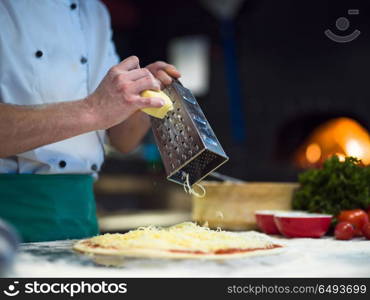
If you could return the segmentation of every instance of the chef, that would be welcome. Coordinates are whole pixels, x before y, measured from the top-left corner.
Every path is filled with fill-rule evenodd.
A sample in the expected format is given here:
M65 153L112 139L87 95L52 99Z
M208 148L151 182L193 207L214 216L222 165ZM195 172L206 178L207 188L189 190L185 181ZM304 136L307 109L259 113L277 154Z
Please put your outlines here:
M93 182L104 160L104 143L108 142L120 152L127 153L137 146L150 127L149 117L139 110L145 107L161 107L164 101L159 98L144 98L139 95L145 89L157 90L181 75L173 66L163 62L156 62L141 69L138 57L132 56L120 62L111 39L110 19L106 7L97 0L1 0L0 6L0 217L13 225L19 232L25 242L80 238L96 235L98 231L95 202L93 192Z

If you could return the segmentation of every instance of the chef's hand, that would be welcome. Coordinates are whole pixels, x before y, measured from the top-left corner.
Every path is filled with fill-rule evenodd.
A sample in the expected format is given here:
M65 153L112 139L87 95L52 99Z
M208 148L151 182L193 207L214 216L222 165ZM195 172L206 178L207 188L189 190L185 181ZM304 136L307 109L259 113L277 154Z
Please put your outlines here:
M145 67L153 74L153 75L156 79L160 81L161 85L161 89L162 88L167 85L171 84L173 78L179 78L181 75L179 71L172 65L162 61L157 61Z
M102 125L102 129L106 129L118 124L126 120L137 111L142 108L149 107L159 107L163 106L164 102L161 98L144 98L140 96L141 92L148 89L155 90L160 90L160 83L147 68L140 68L139 64L139 60L135 55L127 58L117 65L112 67L97 88L94 93L87 98L92 112L97 116L98 120Z

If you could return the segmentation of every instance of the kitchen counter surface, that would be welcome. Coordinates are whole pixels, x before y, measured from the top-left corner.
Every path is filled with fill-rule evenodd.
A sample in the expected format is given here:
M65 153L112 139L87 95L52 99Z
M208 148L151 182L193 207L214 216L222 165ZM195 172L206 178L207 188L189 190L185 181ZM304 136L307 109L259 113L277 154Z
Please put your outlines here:
M229 260L224 261L174 260L148 259L127 259L123 267L105 267L94 264L88 257L76 253L71 250L72 241L60 241L22 244L14 265L6 276L13 277L370 277L370 241L362 239L357 239L350 241L338 241L331 238L313 239L287 239L277 238L276 241L282 243L286 246L282 253L273 255Z

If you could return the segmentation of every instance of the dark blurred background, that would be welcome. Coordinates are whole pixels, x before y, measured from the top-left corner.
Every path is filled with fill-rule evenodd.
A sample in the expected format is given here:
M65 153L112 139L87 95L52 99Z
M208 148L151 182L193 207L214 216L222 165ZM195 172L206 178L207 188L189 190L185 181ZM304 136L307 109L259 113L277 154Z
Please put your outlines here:
M296 1L292 0L196 1L103 0L111 13L115 44L118 53L122 59L130 55L138 55L142 66L157 60L164 60L172 63L188 61L191 71L202 73L199 91L194 93L206 116L230 159L219 171L225 174L249 181L296 181L298 172L302 170L297 154L317 128L337 118L346 117L363 131L370 128L370 6L368 1ZM98 202L102 211L120 208L126 209L183 208L187 205L180 187L166 181L161 162L152 137L148 135L143 146L126 157L110 151L97 186ZM342 43L335 42L323 33L327 28L337 35L351 38L357 29L361 34L350 42ZM322 162L325 151L321 148L320 153ZM348 155L343 147L343 155ZM183 83L190 79L184 77ZM310 162L316 163L315 158Z

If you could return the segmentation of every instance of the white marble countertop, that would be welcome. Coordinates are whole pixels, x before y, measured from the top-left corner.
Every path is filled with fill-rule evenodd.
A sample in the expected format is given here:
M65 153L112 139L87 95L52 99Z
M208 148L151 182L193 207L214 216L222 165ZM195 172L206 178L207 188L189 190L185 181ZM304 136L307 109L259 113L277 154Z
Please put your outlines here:
M71 249L72 241L61 241L37 243L22 244L12 269L6 276L13 277L128 277L370 277L370 240L358 239L350 241L338 241L331 238L311 239L280 239L276 240L285 245L285 249L282 253L273 255L221 261L189 260L138 259L128 258L122 267L105 267L94 264L89 258L75 253Z

